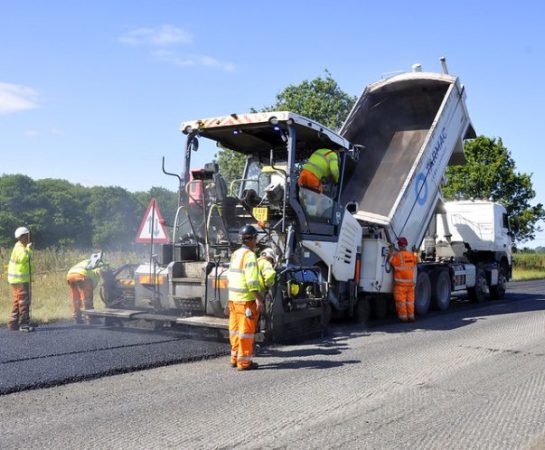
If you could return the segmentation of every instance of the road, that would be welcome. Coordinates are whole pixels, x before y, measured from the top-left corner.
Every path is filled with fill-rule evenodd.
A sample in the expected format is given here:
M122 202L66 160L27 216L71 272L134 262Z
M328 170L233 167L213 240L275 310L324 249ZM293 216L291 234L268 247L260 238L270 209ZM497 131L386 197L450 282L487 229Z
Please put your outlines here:
M352 325L335 326L327 338L296 345L264 349L256 359L260 365L259 370L241 374L229 367L227 356L160 367L42 389L34 389L0 396L0 445L1 449L30 448L261 448L470 449L474 448L537 449L545 446L545 281L511 283L508 299L477 305L456 303L449 312L431 314L410 325L390 321L368 327ZM194 348L204 345L195 339Z

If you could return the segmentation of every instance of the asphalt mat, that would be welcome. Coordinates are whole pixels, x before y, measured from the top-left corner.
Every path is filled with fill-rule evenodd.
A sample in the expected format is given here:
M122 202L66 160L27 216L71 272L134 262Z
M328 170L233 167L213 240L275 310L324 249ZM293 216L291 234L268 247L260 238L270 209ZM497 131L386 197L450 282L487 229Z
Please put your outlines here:
M227 355L229 351L227 340L218 340L217 336L166 329L158 331L146 329L75 325L71 323L58 323L40 326L32 333L9 331L4 326L0 332L0 395L19 391L46 387L121 373L161 366Z

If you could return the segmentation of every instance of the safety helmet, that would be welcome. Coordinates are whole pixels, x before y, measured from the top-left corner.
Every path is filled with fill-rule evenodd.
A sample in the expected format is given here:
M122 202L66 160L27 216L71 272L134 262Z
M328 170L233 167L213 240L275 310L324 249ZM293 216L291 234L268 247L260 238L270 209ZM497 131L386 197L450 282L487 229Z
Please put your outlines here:
M15 231L14 235L16 239L18 239L22 236L26 234L28 234L31 232L25 227L18 227Z
M239 230L239 234L243 242L244 241L251 240L257 236L257 231L253 226L249 225L245 225Z
M270 259L274 264L276 261L276 255L272 248L266 248L262 250L261 255L263 257Z
M408 244L408 242L406 238L404 237L399 237L397 243L398 241L398 246L402 247L400 246L406 247Z

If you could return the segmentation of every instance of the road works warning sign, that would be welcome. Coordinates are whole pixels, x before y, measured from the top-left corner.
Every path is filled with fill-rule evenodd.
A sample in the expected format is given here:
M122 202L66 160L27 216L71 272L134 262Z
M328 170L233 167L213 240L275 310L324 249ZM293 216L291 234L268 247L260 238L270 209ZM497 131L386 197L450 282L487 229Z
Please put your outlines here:
M156 199L152 198L141 223L136 238L136 242L143 243L169 243L170 241L165 225L164 219L162 218Z

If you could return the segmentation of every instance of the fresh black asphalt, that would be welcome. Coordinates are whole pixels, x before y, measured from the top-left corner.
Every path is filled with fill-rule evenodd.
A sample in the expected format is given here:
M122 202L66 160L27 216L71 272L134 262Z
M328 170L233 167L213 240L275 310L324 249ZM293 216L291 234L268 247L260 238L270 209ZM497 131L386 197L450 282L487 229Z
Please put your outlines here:
M142 329L114 328L79 325L67 323L39 326L35 332L27 333L16 331L8 331L4 326L0 330L0 395L25 390L52 386L114 374L226 355L229 351L228 343L224 340L218 340L216 336L200 336L195 333L188 334L173 330L155 331Z

